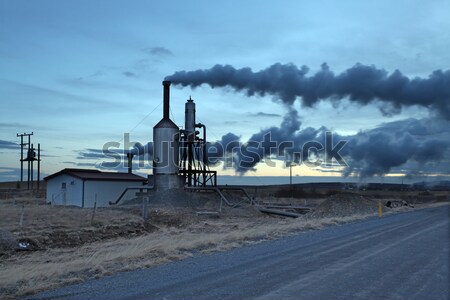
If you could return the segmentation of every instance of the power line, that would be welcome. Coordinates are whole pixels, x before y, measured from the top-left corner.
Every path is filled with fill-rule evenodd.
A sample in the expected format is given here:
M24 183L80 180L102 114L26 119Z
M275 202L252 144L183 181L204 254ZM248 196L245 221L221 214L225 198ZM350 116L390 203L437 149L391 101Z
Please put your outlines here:
M129 131L130 134L132 132L145 121L157 108L161 106L162 102L161 102L152 109L154 110L152 110L141 120L130 130ZM102 158L100 158L96 160L91 168L94 168L97 164ZM120 144L123 140L124 138L122 135L122 138L118 141L116 142Z

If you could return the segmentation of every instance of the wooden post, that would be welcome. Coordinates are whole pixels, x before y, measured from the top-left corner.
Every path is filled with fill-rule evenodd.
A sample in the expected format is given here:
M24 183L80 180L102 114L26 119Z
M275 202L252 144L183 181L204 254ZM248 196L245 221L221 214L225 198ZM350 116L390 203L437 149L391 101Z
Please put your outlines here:
M381 201L378 201L378 217L381 218L382 216L382 206Z
M93 223L96 211L97 195L96 193L95 195L94 208L91 220L91 225L92 227Z
M23 225L24 213L24 205L22 205L21 213L19 223L20 227L24 226Z
M150 197L146 196L141 198L143 199L142 206L142 217L145 223L146 220L147 222L148 216L148 198Z

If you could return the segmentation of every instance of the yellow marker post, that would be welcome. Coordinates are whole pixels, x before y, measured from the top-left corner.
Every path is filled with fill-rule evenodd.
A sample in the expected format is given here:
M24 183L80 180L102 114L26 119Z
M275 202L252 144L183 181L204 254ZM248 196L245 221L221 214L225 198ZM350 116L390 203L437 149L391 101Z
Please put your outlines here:
M378 217L381 218L382 216L382 206L381 201L378 201Z

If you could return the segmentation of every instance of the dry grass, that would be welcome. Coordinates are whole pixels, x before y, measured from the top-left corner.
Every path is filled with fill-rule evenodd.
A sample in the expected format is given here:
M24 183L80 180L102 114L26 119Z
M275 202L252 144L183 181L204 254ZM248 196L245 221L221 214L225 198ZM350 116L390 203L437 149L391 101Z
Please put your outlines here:
M163 229L157 232L133 238L121 238L109 241L91 243L75 249L51 249L12 257L1 263L0 280L0 289L4 295L23 295L95 277L99 277L117 272L158 265L170 261L181 259L192 256L194 252L204 252L221 251L248 244L276 238L295 231L321 228L325 226L366 218L368 216L358 215L345 218L329 218L317 220L292 219L284 220L269 218L263 222L259 220L255 222L241 220L240 222L235 221L231 229L223 232L213 230L209 232L191 232L184 229ZM219 224L225 220L219 220L215 227L230 228L230 224Z
M28 201L28 202L17 200L14 202L4 202L0 204L0 228L19 232L21 231L28 232L30 229L36 232L48 230L49 226L62 229L79 229L91 226L91 221L93 213L93 209L83 209L76 207L66 207L46 205L42 203L42 200ZM102 224L118 225L130 222L141 222L138 215L121 210L109 209L97 209L95 215L94 221L98 224ZM20 217L23 209L24 212L23 217L23 224L19 227Z
M139 209L135 210L102 209L97 211L94 226L90 223L93 210L65 207L56 207L36 204L36 199L17 199L0 202L0 228L10 230L18 236L51 236L55 231L67 233L67 236L86 232L95 237L107 233L115 233L104 238L95 239L75 245L53 247L50 243L46 250L29 252L22 252L2 257L0 261L0 298L12 298L29 294L67 284L79 282L91 278L144 267L150 267L191 256L199 252L203 253L219 251L281 237L293 233L367 218L374 214L359 214L346 217L285 219L258 214L224 214L219 218L200 217L184 212L154 212L150 214L150 224L143 222L139 216ZM143 231L138 234L128 233L131 229L148 227L150 225L160 228L155 231ZM25 204L24 227L17 226L22 205ZM124 229L127 234L120 234Z

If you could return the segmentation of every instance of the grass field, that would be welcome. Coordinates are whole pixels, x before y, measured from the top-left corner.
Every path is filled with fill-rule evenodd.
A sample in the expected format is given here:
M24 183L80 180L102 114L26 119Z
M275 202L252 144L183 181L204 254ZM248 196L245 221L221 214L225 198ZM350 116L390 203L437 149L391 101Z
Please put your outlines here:
M218 215L197 215L192 209L160 209L150 208L148 221L144 221L140 216L140 207L101 208L96 210L67 207L46 205L44 199L33 197L31 193L18 192L0 200L0 229L3 235L3 244L7 238L29 243L31 251L4 250L0 257L0 298L13 298L64 285L127 270L153 266L175 260L181 259L200 253L224 250L269 239L279 238L287 234L365 218L376 214L378 200L365 197L363 202L360 197L353 194L344 194L339 197L317 198L306 199L307 204L316 209L314 215L294 219L265 215L248 205L235 209L229 208ZM259 200L269 202L291 202L304 205L305 199L275 198L271 195ZM334 216L331 210L336 210L336 203L342 203L343 212ZM433 201L427 200L427 205L443 199L442 195L436 195ZM394 210L399 211L413 209L408 207ZM385 208L385 214L394 212Z

